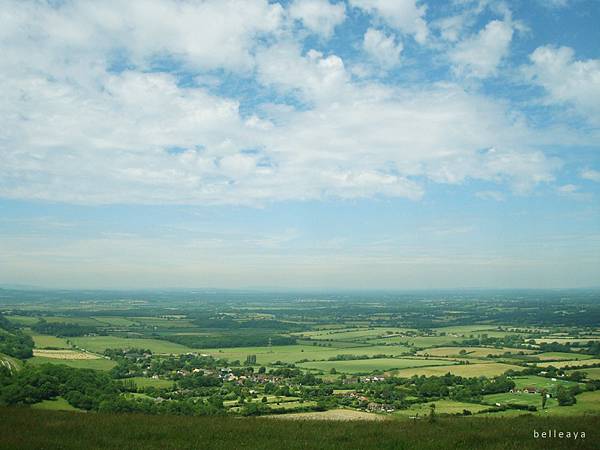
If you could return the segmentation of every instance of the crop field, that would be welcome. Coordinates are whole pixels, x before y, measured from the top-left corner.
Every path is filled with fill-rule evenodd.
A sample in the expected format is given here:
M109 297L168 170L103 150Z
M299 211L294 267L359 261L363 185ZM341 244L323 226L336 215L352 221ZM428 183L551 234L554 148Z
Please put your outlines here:
M134 338L124 338L113 336L92 336L90 337L79 337L71 338L71 341L79 348L98 353L103 353L106 349L113 348L137 348L150 349L153 353L164 354L173 354L186 353L191 351L191 349L182 345L166 341L154 339Z
M57 364L64 365L75 368L102 370L109 370L117 364L113 361L102 358L98 359L57 359L38 356L35 356L27 360L27 365L38 366L44 364Z
M269 416L275 419L298 420L336 421L334 422L357 421L379 421L388 419L383 415L359 411L347 409L335 409L321 412L313 412L297 413Z
M86 360L99 359L102 357L98 355L90 353L77 351L73 350L54 350L34 349L33 352L34 357L42 357L50 359L65 360Z
M500 363L476 363L478 364L458 365L450 365L429 367L404 369L392 372L394 376L403 377L411 377L415 375L420 376L442 376L448 373L464 377L495 376L500 375L509 370L520 370L519 366Z
M327 372L334 368L337 372L353 374L358 373L369 373L375 371L387 371L395 369L409 368L440 365L448 365L448 360L398 358L383 358L379 359L354 360L348 361L324 361L310 362L299 364L300 367L315 369Z

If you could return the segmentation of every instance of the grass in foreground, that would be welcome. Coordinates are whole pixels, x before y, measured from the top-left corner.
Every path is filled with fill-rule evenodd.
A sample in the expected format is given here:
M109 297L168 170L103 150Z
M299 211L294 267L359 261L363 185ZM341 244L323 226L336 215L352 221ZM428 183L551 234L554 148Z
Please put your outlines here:
M391 420L366 422L293 420L251 419L163 416L84 414L53 411L43 411L26 408L2 408L0 412L0 447L4 449L114 449L230 449L234 448L255 449L415 449L518 449L593 449L598 447L600 416L568 417L545 417L525 416L516 418L454 419L440 419L435 423ZM550 430L586 432L586 439L533 439L533 432Z

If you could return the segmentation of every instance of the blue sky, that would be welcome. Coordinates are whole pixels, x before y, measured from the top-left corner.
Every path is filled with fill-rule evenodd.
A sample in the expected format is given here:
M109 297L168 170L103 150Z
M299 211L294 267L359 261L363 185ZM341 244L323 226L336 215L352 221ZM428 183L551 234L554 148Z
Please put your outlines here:
M304 0L281 2L258 0L111 2L5 1L0 6L0 224L0 283L79 288L196 287L344 288L565 287L597 286L600 274L600 2L581 0L528 1Z

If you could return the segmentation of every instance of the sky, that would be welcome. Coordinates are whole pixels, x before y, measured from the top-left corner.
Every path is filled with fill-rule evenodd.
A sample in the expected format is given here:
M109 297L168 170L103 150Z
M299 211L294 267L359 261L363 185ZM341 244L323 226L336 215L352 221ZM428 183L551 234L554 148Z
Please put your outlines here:
M186 288L190 287L312 289L549 288L600 286L600 1L596 0L428 0L247 0L49 1L3 0L0 7L0 283L67 288Z

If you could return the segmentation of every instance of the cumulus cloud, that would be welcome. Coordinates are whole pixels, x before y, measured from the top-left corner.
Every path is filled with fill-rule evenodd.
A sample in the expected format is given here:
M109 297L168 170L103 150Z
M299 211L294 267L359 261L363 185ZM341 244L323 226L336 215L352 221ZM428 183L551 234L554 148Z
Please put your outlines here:
M457 74L479 78L484 78L495 75L498 67L502 61L508 54L509 48L513 35L513 29L510 23L506 21L493 20L476 34L462 41L450 52L449 57L454 66L454 70Z
M0 35L13 57L20 57L26 62L33 57L37 63L67 63L72 66L80 56L86 59L122 55L128 58L130 63L142 66L151 66L155 60L168 57L195 68L225 68L233 70L248 69L252 63L250 54L255 45L255 38L268 33L276 33L282 27L284 9L278 4L271 4L266 0L211 0L202 2L159 0L144 3L114 0L96 2L87 0L72 2L24 2L7 0L2 7L2 29ZM33 50L33 55L23 50Z
M65 3L52 7L38 3L3 3L0 48L4 57L0 62L0 197L85 203L121 203L250 204L282 200L392 196L416 200L425 195L425 182L462 183L475 179L505 184L518 192L526 192L539 183L551 181L558 164L536 148L537 137L506 105L453 84L395 86L367 80L355 81L340 55L314 50L304 51L299 42L280 30L281 7L264 1L154 2L146 10L132 2L119 3L128 13L115 15L104 3ZM157 56L182 59L188 66L234 71L252 67L253 82L268 94L268 100L246 111L235 98L209 84L182 83L178 75L152 66ZM386 61L395 59L400 53L399 43L374 28L367 46ZM413 2L365 2L386 12L393 5L414 5L423 17L424 9ZM117 69L118 47L129 56ZM159 27L156 36L147 36L151 25ZM414 23L402 32L420 33ZM182 25L162 24L167 17ZM264 33L272 33L271 40L258 39Z
M402 43L397 42L393 36L388 36L380 30L369 28L366 32L363 39L363 48L367 53L375 62L383 67L388 68L395 66L400 62L400 55L403 49Z
M530 81L544 88L548 96L548 101L563 104L572 105L581 114L585 116L590 120L600 123L600 59L576 60L573 49L566 47L543 46L536 49L530 56L531 64L525 68L525 73Z
M350 0L351 5L377 17L393 28L404 34L413 35L416 41L422 44L427 40L428 32L428 27L425 19L426 5L419 5L417 0Z
M344 22L345 18L345 7L344 3L339 3L333 4L326 0L295 0L289 8L289 13L291 18L301 21L306 28L315 33L327 38L331 36L336 26Z

